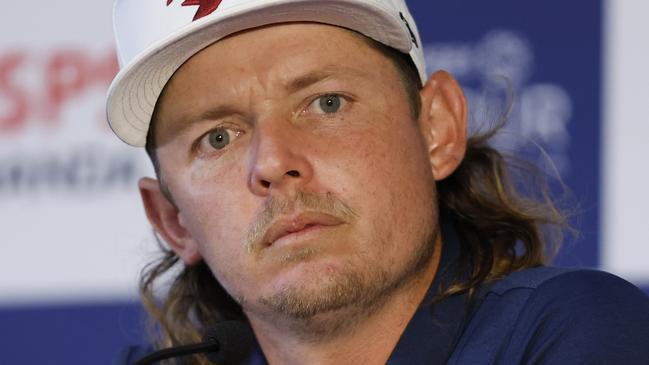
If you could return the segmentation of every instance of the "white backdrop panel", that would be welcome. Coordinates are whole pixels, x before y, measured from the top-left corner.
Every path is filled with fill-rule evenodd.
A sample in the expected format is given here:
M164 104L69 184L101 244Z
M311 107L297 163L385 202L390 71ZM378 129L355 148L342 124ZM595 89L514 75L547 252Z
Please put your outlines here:
M116 70L111 21L112 0L91 1L64 0L60 1L17 1L4 8L0 27L0 222L2 233L2 254L0 258L0 305L96 300L133 297L138 271L153 248L153 241L140 205L136 187L137 177L151 172L143 152L124 145L115 139L105 123L104 101L106 90Z
M648 159L649 123L647 108L649 104L649 44L647 40L649 33L649 2L641 0L608 0L605 10L605 50L604 100L605 104L602 148L603 152L603 169L604 203L602 209L602 264L604 269L614 272L639 284L649 285L649 163Z

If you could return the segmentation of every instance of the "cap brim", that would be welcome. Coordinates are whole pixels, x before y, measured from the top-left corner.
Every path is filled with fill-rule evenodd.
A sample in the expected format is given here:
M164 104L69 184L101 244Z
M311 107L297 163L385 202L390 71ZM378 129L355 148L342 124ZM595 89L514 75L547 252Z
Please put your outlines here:
M256 4L248 2L245 6L235 6L215 13L192 23L170 36L150 46L119 72L109 88L107 100L107 115L110 126L120 139L133 146L144 146L149 125L154 108L161 91L177 69L187 60L202 49L227 36L240 31L266 25L287 22L317 22L339 26L357 31L405 53L409 52L412 46L410 35L399 20L398 14L392 14L395 10L387 9L380 4L371 1L337 0L308 1L304 0L260 0Z

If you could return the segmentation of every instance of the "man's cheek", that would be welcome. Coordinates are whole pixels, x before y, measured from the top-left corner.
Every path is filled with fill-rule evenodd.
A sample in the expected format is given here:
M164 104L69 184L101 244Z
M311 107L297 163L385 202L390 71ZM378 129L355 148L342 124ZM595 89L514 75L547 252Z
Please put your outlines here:
M205 258L215 278L232 297L239 301L243 298L250 297L250 293L257 291L253 286L255 282L254 277L253 267L247 264L245 260L231 255L226 252L218 252L221 250L211 250L210 255Z

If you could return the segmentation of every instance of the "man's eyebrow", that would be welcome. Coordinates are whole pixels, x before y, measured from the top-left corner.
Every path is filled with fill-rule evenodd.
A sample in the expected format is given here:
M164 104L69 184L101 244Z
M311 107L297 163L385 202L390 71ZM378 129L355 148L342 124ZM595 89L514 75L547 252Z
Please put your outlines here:
M233 106L227 105L218 105L203 112L197 116L190 119L190 122L196 122L206 120L214 120L223 118L232 115L236 114L240 114L240 110L239 110Z
M240 110L230 105L219 105L212 108L206 110L199 114L193 114L183 118L182 122L176 131L176 133L181 133L187 131L191 127L204 121L215 120L223 118L228 116L241 114Z
M347 67L333 65L307 73L289 81L286 85L286 89L289 93L293 93L308 87L319 82L338 75L349 76L354 76L356 77L364 75L362 71Z

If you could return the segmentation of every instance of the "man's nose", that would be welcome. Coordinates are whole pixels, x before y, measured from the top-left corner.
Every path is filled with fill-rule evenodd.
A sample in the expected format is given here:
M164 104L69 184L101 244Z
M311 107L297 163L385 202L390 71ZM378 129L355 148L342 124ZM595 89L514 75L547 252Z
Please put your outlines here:
M309 182L313 175L313 167L307 155L305 137L299 128L288 123L276 124L269 123L265 125L258 125L254 133L249 182L249 188L254 194L264 196L268 194L273 190L284 190L288 193L292 189L301 188Z

